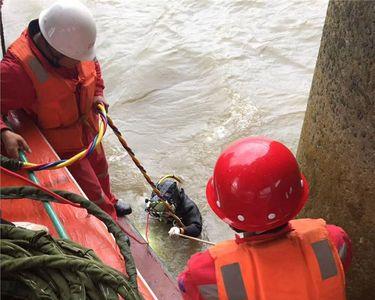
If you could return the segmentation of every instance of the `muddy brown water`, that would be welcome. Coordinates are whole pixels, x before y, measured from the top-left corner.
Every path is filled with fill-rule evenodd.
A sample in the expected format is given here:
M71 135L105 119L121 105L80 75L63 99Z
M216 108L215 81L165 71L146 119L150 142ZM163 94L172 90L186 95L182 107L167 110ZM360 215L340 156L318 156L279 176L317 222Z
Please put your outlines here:
M110 114L145 167L154 180L165 174L172 173L183 177L185 191L198 204L204 219L203 238L214 242L233 237L233 232L212 213L205 200L205 184L211 173L218 154L229 143L238 138L250 135L265 135L285 142L294 152L297 147L318 50L328 1L298 0L237 1L233 0L142 0L125 1L117 0L83 1L91 9L97 21L98 33L97 51L106 84L105 94L110 106ZM144 198L149 196L150 188L112 133L108 132L105 141L114 193L132 203L134 211L130 218L144 235L146 216L144 209ZM191 254L206 249L206 245L184 240L170 240L167 233L169 227L151 219L150 244L174 275L181 271ZM31 19L38 17L39 11L54 1L30 0L4 0L3 17L7 44L16 38Z

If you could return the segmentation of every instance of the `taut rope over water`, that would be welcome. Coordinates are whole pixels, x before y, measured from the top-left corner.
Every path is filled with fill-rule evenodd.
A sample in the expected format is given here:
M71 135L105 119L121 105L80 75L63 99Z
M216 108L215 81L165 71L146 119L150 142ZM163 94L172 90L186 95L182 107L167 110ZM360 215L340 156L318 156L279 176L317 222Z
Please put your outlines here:
M175 215L172 209L170 204L165 200L163 196L157 188L155 184L147 173L145 169L137 158L132 150L128 145L126 141L119 130L115 125L110 117L107 114L107 121L109 126L110 126L120 142L131 158L144 177L151 187L153 191L163 202L163 203L167 209L171 217L176 220L180 227L184 227L184 225L179 217Z

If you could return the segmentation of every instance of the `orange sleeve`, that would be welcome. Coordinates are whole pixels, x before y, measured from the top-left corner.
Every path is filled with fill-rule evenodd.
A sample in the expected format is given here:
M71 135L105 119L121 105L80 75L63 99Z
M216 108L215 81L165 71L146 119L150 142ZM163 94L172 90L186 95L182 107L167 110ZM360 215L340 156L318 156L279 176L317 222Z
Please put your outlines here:
M335 225L333 225L327 224L327 228L329 235L330 239L336 248L340 257L342 263L344 268L345 272L347 272L350 266L352 258L352 244L350 239L348 235L342 228Z
M203 252L199 252L195 254L191 257L187 263L185 270L179 274L178 279L178 285L184 299L187 300L204 300L199 291L199 286L201 285L216 284L215 263L208 250Z
M1 62L0 74L1 88L1 114L0 129L8 128L7 127L3 120L3 116L7 114L10 110L23 109L30 109L35 102L36 98L36 93L31 80L17 59L11 54L7 52Z

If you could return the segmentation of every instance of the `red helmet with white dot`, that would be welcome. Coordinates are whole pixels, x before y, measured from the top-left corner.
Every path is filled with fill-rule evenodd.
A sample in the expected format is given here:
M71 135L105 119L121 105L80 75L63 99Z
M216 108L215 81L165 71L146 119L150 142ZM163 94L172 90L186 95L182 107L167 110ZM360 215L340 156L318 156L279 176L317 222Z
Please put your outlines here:
M237 229L252 232L269 230L285 224L297 215L307 201L308 195L308 185L304 176L300 171L296 160L291 151L280 142L261 137L250 137L236 141L221 153L216 163L213 176L209 179L206 189L206 196L209 204L215 213L225 222Z

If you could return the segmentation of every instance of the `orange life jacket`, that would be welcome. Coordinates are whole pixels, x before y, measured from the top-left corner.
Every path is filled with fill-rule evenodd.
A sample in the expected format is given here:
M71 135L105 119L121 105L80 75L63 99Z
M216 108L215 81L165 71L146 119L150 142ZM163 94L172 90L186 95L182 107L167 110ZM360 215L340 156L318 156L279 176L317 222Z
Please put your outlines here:
M345 277L342 265L337 251L329 239L325 221L321 219L301 219L289 221L293 230L284 237L266 241L237 243L233 240L218 244L209 250L215 262L215 268L217 283L217 288L219 299L228 300L275 300L340 300L345 299Z
M26 29L22 34L8 49L20 62L22 66L32 81L36 92L37 99L35 104L29 112L33 114L38 126L57 153L72 152L81 150L86 146L87 142L84 136L84 129L91 130L96 133L98 130L98 118L94 111L93 102L96 84L96 71L94 62L82 62L77 66L78 76L77 80L63 78L46 60L39 57L34 53L29 43L28 32ZM76 89L79 89L79 99L76 98Z

